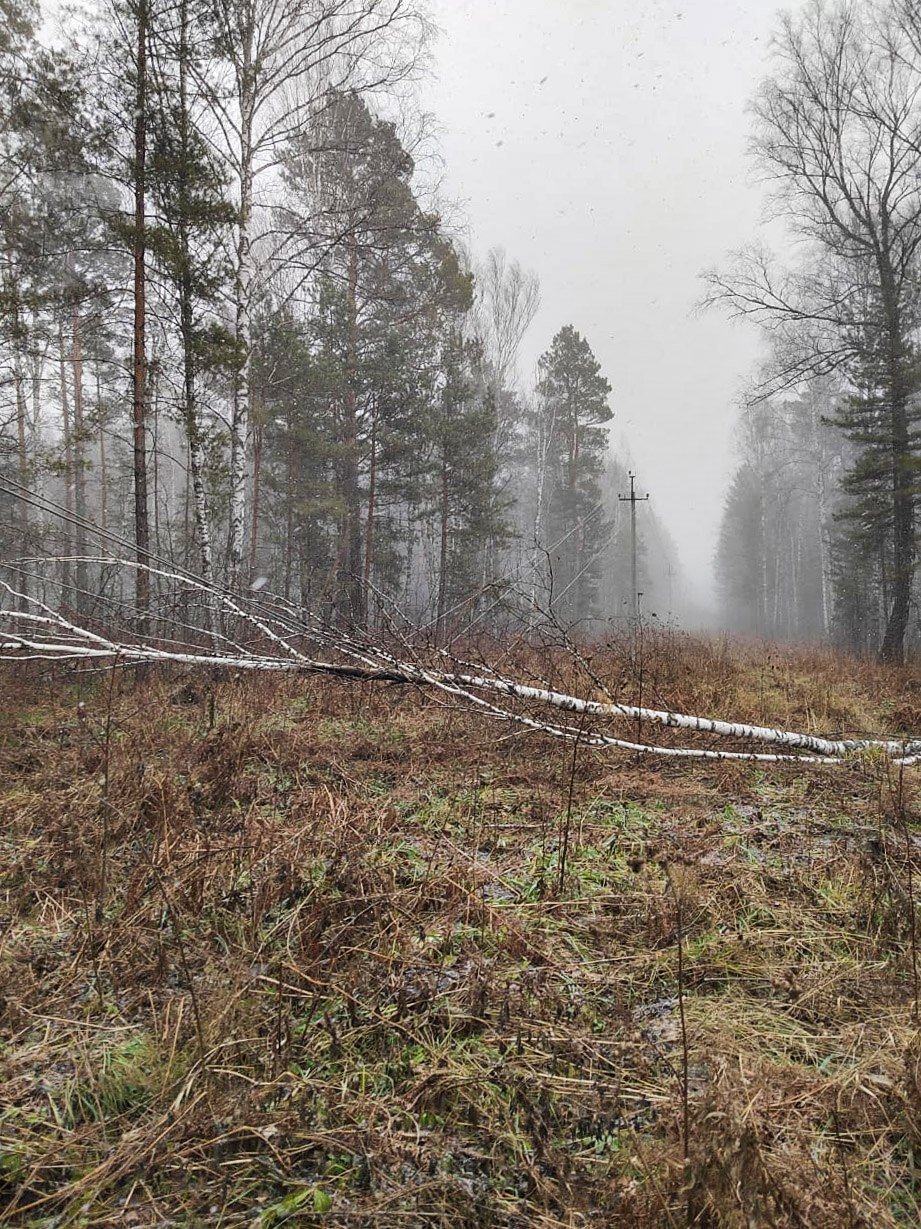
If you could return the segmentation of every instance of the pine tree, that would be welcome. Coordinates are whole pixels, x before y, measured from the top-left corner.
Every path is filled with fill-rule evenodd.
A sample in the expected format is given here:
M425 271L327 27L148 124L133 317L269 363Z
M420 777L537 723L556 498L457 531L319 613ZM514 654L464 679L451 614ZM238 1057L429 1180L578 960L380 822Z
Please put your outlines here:
M203 53L202 38L203 24L192 0L179 0L178 6L168 9L151 33L151 114L148 177L158 219L148 229L147 243L153 261L164 278L180 344L181 392L176 400L188 447L189 471L200 573L209 584L214 578L213 529L208 497L207 452L208 431L202 407L203 383L215 374L230 378L237 352L231 332L221 323L221 300L230 283L230 266L222 251L236 215L227 197L228 177L200 127L201 100L195 68Z
M841 3L807 5L799 15L783 15L774 45L775 67L752 106L756 125L754 149L763 168L776 185L776 200L800 241L796 246L799 268L781 274L758 249L741 254L735 273L711 276L712 298L777 329L785 359L775 370L773 384L784 389L816 374L843 371L858 385L870 365L880 444L889 454L885 464L891 478L886 497L890 551L887 619L878 653L883 661L901 661L908 629L915 567L916 401L919 392L916 347L918 327L917 256L921 239L921 181L918 170L921 99L917 86L921 57L917 6Z
M886 311L874 305L878 296L870 295L866 321L856 330L855 348L860 357L852 365L853 392L841 402L831 419L854 447L851 465L840 483L849 500L838 514L839 529L836 538L837 576L851 596L855 612L845 617L850 636L863 636L871 623L867 610L875 588L885 610L891 612L883 632L884 656L892 655L886 644L894 644L891 628L896 626L899 651L907 629L901 625L903 604L910 601L910 590L904 583L906 569L913 570L921 417L917 394L921 386L921 363L914 345L901 344L899 361L894 366L891 353L893 340L885 323ZM869 592L856 604L844 561L850 555L855 573L864 575ZM838 602L838 615L842 617L844 594ZM900 385L894 394L893 379Z
M482 378L482 357L477 343L465 342L458 328L447 334L442 357L443 383L440 396L429 417L429 431L433 446L433 510L437 526L438 560L436 600L436 627L439 638L444 639L449 622L463 626L462 614L481 597L484 553L490 545L502 537L504 529L503 507L496 493L497 465L494 443L497 421L495 395Z
M613 416L608 403L611 387L587 341L569 324L556 335L549 350L540 358L536 434L538 481L538 504L537 547L547 555L551 608L559 619L572 623L597 616L597 590L605 532L600 483L608 437L607 424Z
M319 268L315 333L325 372L333 379L328 396L336 418L336 479L339 504L336 565L339 612L350 621L365 622L372 578L392 590L403 561L394 521L384 514L386 502L414 502L413 482L423 477L417 441L424 437L424 416L435 392L438 339L445 320L470 308L472 287L451 246L440 236L438 218L422 210L412 188L414 165L393 124L376 117L356 93L332 93L314 126L292 143L285 176L294 199L288 222L299 241L298 263Z
M316 351L309 321L299 320L291 308L268 300L258 305L254 317L255 345L252 368L252 390L263 427L267 493L262 505L261 530L274 555L271 567L274 582L286 600L299 600L310 608L329 613L333 596L335 549L334 527L337 508L337 494L334 476L335 448L334 421L329 412L328 389L337 377L324 369L324 357Z
M271 241L262 244L261 261L255 257L260 182L273 179L285 147L309 128L327 98L354 88L386 87L400 83L411 68L425 34L425 26L407 0L357 0L344 6L341 0L212 0L210 7L215 50L220 62L212 76L212 101L237 192L234 246L234 328L238 356L230 413L230 492L228 553L231 583L236 585L242 574L246 515L248 453L251 443L251 404L252 316L255 304L268 285L271 268L281 260L281 250ZM352 581L352 604L361 597ZM350 556L343 566L354 567L358 558Z
M94 186L88 174L88 115L81 81L73 63L63 52L46 50L37 43L33 27L38 15L33 6L5 6L6 24L0 43L0 341L6 342L11 361L16 427L16 480L23 489L32 490L42 462L39 456L42 354L57 344L62 378L71 367L76 380L82 371L81 312L91 291L92 267L99 262L100 248L93 197ZM57 467L64 476L71 512L79 518L76 533L78 554L85 554L86 468L83 455L82 386L74 384L73 422L65 420L65 447ZM27 551L34 534L27 495L16 501L20 553ZM77 563L77 604L82 605L88 589L85 564ZM68 562L62 568L66 602L74 602ZM63 554L71 554L72 524L64 525Z

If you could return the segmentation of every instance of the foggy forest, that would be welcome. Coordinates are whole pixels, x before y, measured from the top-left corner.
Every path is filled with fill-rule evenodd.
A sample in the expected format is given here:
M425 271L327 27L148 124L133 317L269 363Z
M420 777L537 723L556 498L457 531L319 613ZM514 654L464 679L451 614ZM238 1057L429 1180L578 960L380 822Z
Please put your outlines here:
M101 14L87 33L92 80L54 48L37 50L34 13L11 25L4 237L4 554L68 558L110 554L113 540L234 590L259 580L286 599L373 628L392 611L446 633L539 603L567 625L632 616L630 520L617 496L629 490L629 459L609 446L612 388L578 323L561 322L529 381L520 377L516 356L540 300L539 278L500 249L470 253L443 225L431 190L416 181L413 146L420 138L399 123L400 88L416 73L427 34L423 16L400 5L367 4L319 14L316 37L303 43L303 12L253 12L252 29L236 30L236 5L219 19L190 8L151 15ZM41 590L82 613L123 582L103 564L87 562L42 570ZM646 606L667 603L678 559L652 512L638 548ZM16 57L42 56L37 81L16 81ZM138 22L150 71L138 77ZM138 608L157 602L146 590L135 595Z
M917 880L921 870L921 3L911 0L699 1L692 7L558 0L0 0L0 1226L342 1226L900 1227L921 1218L921 1004Z

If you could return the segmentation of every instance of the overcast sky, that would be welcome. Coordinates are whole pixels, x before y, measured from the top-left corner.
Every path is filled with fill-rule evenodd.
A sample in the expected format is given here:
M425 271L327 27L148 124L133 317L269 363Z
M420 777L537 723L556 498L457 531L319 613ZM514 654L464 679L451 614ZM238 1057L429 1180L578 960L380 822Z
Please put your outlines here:
M525 346L521 372L530 378L537 358L560 327L570 322L587 337L613 386L614 440L625 437L644 485L678 546L683 563L707 595L719 513L733 462L731 431L740 393L758 361L759 339L750 328L692 310L701 294L700 273L755 236L762 221L764 193L746 156L749 122L745 105L766 72L770 39L779 5L767 0L430 0L440 32L435 48L434 76L423 86L423 103L437 118L446 196L459 204L475 256L497 245L540 276L543 306Z

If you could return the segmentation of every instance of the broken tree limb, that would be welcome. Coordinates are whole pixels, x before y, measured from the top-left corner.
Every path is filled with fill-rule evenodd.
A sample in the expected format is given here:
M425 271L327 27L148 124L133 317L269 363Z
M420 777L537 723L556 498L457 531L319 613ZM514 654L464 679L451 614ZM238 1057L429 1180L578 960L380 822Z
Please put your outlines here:
M885 754L898 764L916 764L921 750L920 739L831 739L812 734L579 697L549 687L524 684L495 672L488 664L477 666L452 658L442 648L436 651L437 668L406 640L396 653L359 632L348 632L267 593L251 599L230 594L187 574L151 566L150 573L179 590L197 592L212 611L216 605L227 619L259 643L254 650L227 636L164 618L166 634L158 640L151 635L130 638L108 628L91 630L71 615L0 581L14 608L0 611L0 660L77 662L92 661L114 665L175 664L190 668L217 667L237 671L298 674L321 674L346 679L418 686L434 690L488 716L539 734L647 755L690 760L738 760L767 763L839 764L861 752ZM665 746L618 738L600 730L583 730L535 717L534 705L594 718L644 721L672 729L776 746L783 751L764 752ZM104 557L81 561L136 569L138 564ZM314 649L323 646L333 660L302 651L297 642L307 639ZM520 712L495 701L501 697L529 704L531 712ZM209 650L188 641L189 634L209 643Z
M819 736L783 730L779 728L758 726L629 705L587 700L556 691L519 684L509 679L464 675L446 675L466 686L479 690L488 690L542 703L574 713L647 721L655 724L725 737L771 743L809 751L821 756L841 756L858 751L879 748L892 754L921 752L921 740L902 741L865 739L831 740Z

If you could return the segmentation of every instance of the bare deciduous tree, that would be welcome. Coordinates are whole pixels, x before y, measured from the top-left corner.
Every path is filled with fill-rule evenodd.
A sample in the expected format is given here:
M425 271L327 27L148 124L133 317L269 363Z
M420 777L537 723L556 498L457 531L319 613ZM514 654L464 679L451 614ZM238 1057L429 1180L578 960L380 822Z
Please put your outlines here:
M735 314L753 317L778 331L784 362L775 369L766 392L794 385L807 376L840 368L858 388L869 379L880 406L878 446L886 453L887 512L892 558L891 602L880 656L893 662L902 658L915 563L914 514L913 332L917 324L917 260L921 236L921 183L917 171L921 140L921 63L904 21L894 20L890 9L845 2L826 6L815 0L801 17L784 16L776 42L775 69L755 100L754 154L776 187L775 201L806 249L796 270L778 270L761 250L743 252L730 273L711 273L709 301L725 303Z
M477 298L475 308L475 318L477 333L492 366L495 380L500 388L507 387L514 378L516 362L522 341L540 306L540 287L538 278L534 273L523 269L517 261L510 262L503 248L492 248L483 265L476 270Z
M343 91L392 89L411 75L421 54L427 28L410 0L213 0L213 15L226 71L213 89L221 147L237 182L237 217L234 262L234 325L239 353L231 413L229 572L232 586L239 582L244 553L252 343L252 307L258 287L254 248L260 181L269 189L284 148L296 134L307 128L327 97ZM264 250L259 264L264 277L272 268L271 250Z

